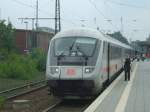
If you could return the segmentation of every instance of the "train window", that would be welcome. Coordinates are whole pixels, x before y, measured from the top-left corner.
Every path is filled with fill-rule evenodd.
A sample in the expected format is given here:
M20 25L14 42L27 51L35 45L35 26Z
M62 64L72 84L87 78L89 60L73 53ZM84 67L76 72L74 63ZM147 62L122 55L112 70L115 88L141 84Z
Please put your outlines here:
M55 39L55 43L54 47L55 55L58 56L62 56L60 55L65 56L85 56L89 57L93 55L97 44L97 39L89 37L63 37L65 38L61 38Z
M121 48L119 46L111 45L110 48L110 59L116 59L121 57Z

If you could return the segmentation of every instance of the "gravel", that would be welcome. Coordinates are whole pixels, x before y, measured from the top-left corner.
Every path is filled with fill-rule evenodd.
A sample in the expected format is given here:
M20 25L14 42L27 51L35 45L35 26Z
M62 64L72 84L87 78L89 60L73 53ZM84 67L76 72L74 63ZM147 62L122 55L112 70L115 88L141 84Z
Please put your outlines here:
M59 99L52 96L48 94L48 88L43 88L45 89L42 89L38 91L36 91L26 95L18 97L12 100L7 101L3 109L1 110L0 111L1 112L41 112L45 109L59 101ZM16 100L27 100L31 103L27 104L29 105L27 109L27 107L25 108L20 106L20 108L16 109L13 108L13 102Z

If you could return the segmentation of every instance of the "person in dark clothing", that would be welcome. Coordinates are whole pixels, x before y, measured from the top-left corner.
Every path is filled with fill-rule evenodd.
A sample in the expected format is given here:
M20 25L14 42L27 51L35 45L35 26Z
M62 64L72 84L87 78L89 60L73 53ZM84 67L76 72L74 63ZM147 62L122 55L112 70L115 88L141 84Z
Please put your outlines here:
M131 64L130 58L126 58L125 61L124 65L125 77L125 81L129 80L128 81L130 80L130 76Z

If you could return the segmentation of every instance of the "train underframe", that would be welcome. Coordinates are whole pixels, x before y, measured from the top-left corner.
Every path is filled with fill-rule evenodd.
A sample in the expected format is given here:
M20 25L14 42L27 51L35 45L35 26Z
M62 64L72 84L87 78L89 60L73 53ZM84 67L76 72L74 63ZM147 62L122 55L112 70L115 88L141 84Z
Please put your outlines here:
M49 80L47 83L50 89L50 92L55 96L63 97L68 96L77 96L81 97L88 96L92 96L93 94L94 85L94 81L92 80Z

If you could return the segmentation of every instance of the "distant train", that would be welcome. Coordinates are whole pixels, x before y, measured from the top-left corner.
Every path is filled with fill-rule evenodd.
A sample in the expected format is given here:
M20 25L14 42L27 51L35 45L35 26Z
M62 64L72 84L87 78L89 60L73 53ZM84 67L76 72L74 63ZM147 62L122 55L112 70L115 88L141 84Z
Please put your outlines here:
M48 81L48 85L50 88L50 92L54 94L53 95L61 97L74 96L82 97L87 96L94 96L99 94L102 88L105 84L111 80L114 75L122 69L124 61L127 55L132 55L132 49L131 47L116 40L96 30L83 28L78 28L80 29L73 29L65 31L63 31L57 34L51 41L49 47L48 56L47 58L46 77Z

